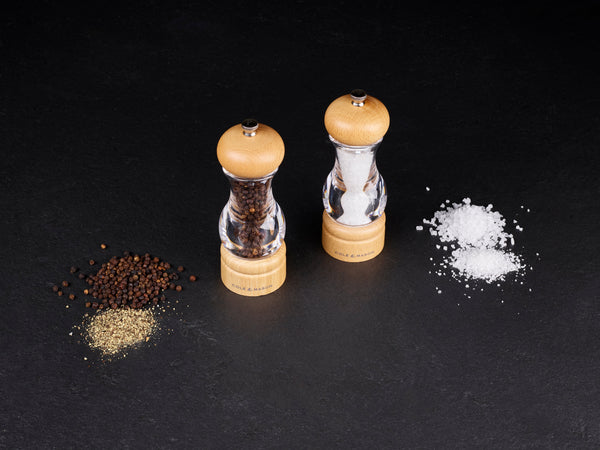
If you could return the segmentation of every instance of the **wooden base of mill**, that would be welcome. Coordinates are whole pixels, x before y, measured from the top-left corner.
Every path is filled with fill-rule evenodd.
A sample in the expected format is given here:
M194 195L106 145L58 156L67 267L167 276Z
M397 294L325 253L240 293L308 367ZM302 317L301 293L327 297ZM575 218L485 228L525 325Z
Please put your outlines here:
M243 258L235 255L222 245L220 249L221 259L221 279L226 287L237 294L245 296L259 296L268 294L274 292L284 283L286 276L286 246L284 241L281 246L274 254L260 258Z
M375 257L383 250L385 237L385 213L380 217L369 224L362 226L349 226L338 223L325 211L323 212L322 245L326 252L331 256L339 260L347 262L361 262L369 260Z

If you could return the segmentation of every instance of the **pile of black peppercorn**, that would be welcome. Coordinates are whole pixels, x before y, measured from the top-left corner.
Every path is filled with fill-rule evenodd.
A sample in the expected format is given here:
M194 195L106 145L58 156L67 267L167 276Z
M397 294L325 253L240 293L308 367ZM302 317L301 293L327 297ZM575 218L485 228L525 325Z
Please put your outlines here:
M242 247L234 252L243 257L254 258L263 256L262 246L266 232L261 227L265 220L269 211L270 203L268 200L270 179L266 182L252 181L231 180L231 189L233 196L231 205L234 216L241 224L233 229L237 243Z
M97 273L87 276L86 281L91 288L84 290L84 294L92 296L96 301L86 302L86 306L96 309L113 308L137 309L149 304L157 305L158 301L166 299L162 293L165 289L182 290L181 286L173 283L180 278L176 272L169 271L171 265L147 253L143 256L126 252L122 258L114 256L107 262L102 264ZM179 266L178 271L183 271L183 267Z
M170 289L179 292L184 288L179 284L174 283L181 278L179 274L185 270L183 266L179 266L175 269L167 262L161 261L159 257L152 256L148 253L141 255L125 252L123 257L113 256L109 261L102 264L95 274L86 275L76 267L72 266L69 273L74 274L78 272L78 278L84 281L90 286L82 291L84 295L93 297L85 303L86 307L101 310L111 308L137 309L147 305L156 305L160 301L165 300L163 290ZM72 285L66 280L61 283L52 287L52 291L61 296L66 293L65 289ZM196 275L189 275L189 281L194 283L197 279ZM71 301L76 298L75 294L71 293L67 296ZM89 265L94 267L97 262L90 258ZM106 245L102 243L101 248L106 249Z

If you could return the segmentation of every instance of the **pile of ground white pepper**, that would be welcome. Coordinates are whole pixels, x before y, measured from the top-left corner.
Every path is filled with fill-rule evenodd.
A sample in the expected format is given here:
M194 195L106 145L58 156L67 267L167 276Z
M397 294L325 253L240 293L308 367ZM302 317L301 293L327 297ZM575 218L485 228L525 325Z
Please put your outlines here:
M158 323L154 309L109 309L93 315L84 323L83 336L91 348L100 352L103 357L114 357L135 346L149 341L158 330Z

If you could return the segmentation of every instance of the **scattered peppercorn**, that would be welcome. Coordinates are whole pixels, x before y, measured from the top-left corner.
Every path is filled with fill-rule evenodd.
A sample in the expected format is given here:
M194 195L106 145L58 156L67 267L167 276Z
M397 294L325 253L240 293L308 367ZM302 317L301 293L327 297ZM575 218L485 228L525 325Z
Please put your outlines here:
M69 294L69 298L70 300L74 300L76 298L74 294Z
M178 266L177 269L178 272L183 272L185 270L183 266Z
M63 287L68 287L69 285L68 281L63 281L62 284Z
M86 302L85 305L86 309L87 308L91 307L91 302Z
M79 279L85 279L86 277L87 276L83 273L79 273L78 276Z
M107 245L103 243L100 245L101 249L106 249L107 247Z
M74 266L73 265L70 269L70 273L72 273L73 274L77 272L78 268Z
M95 263L96 262L92 259L90 260L89 261L89 265L94 265Z
M176 287L176 291L179 292L182 290L182 286L181 285L177 285Z
M59 287L56 285L55 284L52 288L52 291L55 292L55 293L59 291Z
M57 295L60 296L64 295L63 294L63 293L60 289L58 292L57 290Z
M197 279L198 278L194 275L190 275L189 278L189 279L191 282L195 282Z

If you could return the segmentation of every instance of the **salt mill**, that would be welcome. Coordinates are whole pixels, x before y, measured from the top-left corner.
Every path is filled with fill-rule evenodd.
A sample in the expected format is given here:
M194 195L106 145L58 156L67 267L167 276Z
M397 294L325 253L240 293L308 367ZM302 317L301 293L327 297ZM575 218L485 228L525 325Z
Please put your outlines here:
M286 248L284 240L286 228L283 213L272 193L272 180L284 156L284 143L279 134L272 128L253 119L246 119L240 124L234 125L223 134L217 144L217 157L230 184L230 197L222 212L219 221L219 230L221 242L221 278L226 287L235 293L246 296L258 296L268 294L278 289L284 282L286 275Z
M328 106L324 118L325 126L336 152L335 163L323 187L323 202L324 206L322 236L322 244L326 252L336 259L348 262L362 262L373 258L381 252L384 246L385 230L385 209L387 197L384 181L378 171L375 158L377 150L389 126L389 114L383 103L376 98L366 94L364 90L356 89L349 94L339 97Z

